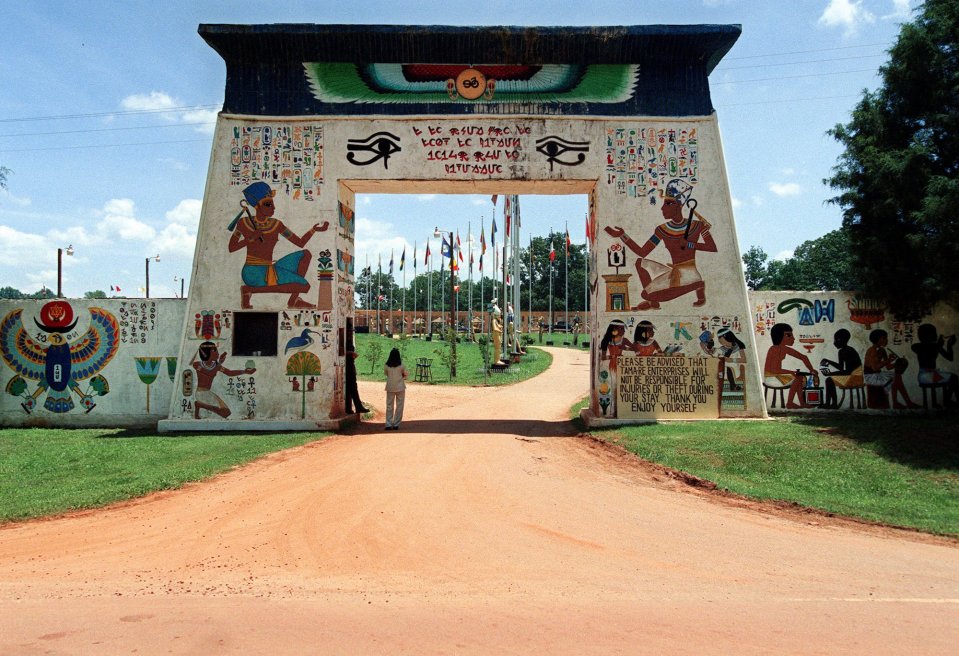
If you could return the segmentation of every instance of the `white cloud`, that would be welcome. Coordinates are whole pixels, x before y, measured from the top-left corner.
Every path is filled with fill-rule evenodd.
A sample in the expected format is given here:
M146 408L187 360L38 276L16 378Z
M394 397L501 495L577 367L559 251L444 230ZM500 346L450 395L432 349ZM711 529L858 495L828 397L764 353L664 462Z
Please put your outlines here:
M762 196L758 195L754 195L750 197L752 202L755 206L762 206L764 203L764 199Z
M731 197L731 204L734 209L741 207L743 205L742 201L735 197Z
M188 258L192 257L195 249L197 233L202 204L199 199L184 199L178 203L176 207L166 212L165 217L169 223L162 229L153 242L160 253L171 254Z
M795 173L795 169L787 167L782 170L783 175L787 176L791 176Z
M882 16L882 20L908 20L911 14L911 4L910 0L893 0L893 9L892 13Z
M198 123L199 125L195 126L195 131L212 135L215 129L215 124L218 114L218 110L204 109L195 109L186 111L180 114L181 120L185 123Z
M828 27L844 27L846 37L855 34L862 25L875 22L875 16L863 7L862 0L830 0L819 19L819 24Z
M427 202L435 200L437 198L437 194L420 194L416 196L416 200L423 202Z
M60 230L52 230L47 233L47 237L51 242L59 244L77 245L82 247L100 243L104 240L96 235L90 234L83 226L74 226Z
M785 183L771 182L769 185L769 190L776 195L782 197L799 195L801 192L801 188L799 184L790 182L791 183Z
M394 257L394 277L399 275L399 260L404 248L407 250L407 266L412 267L412 260L413 244L397 233L396 229L392 223L373 220L363 217L358 217L356 223L356 239L354 245L354 253L369 254L369 263L375 270L381 257L383 271L387 273L391 252ZM425 246L419 242L417 256L422 262ZM355 263L357 267L366 267L365 254L364 261ZM439 251L434 241L432 248L434 254Z
M356 234L375 242L382 238L390 236L395 232L392 224L388 222L377 221L364 217L357 217L356 222Z
M181 161L177 160L173 158L161 158L159 162L168 166L174 170L179 171L185 171L189 170L188 165Z
M106 203L102 212L103 217L96 226L98 236L105 240L114 240L118 238L125 241L148 241L156 237L156 230L135 217L135 209L134 202L130 199L112 199Z
M202 201L198 199L183 199L176 207L165 214L165 218L170 222L195 229L198 227L202 205Z
M196 243L196 231L192 232L182 225L174 223L165 226L152 242L160 253L167 254L189 258L193 256Z
M372 205L372 198L368 195L360 195L358 204L366 206Z
M19 197L12 194L7 189L0 189L0 204L8 202L19 207L26 207L32 204L32 200L28 197Z
M152 91L148 94L133 94L122 99L121 105L125 110L140 111L157 111L170 121L176 116L159 110L170 110L179 106L178 104L172 97L165 93L156 91Z
M773 260L784 261L793 257L795 252L792 250L785 250L778 253L772 258Z
M23 232L5 225L0 225L0 265L20 266L29 264L35 265L39 253L44 253L52 248L44 237L35 234Z
M178 100L163 92L153 91L147 94L133 94L121 99L121 106L127 110L156 112L166 120L185 123L200 123L195 127L196 131L207 134L212 134L214 129L218 110L213 110L186 106Z

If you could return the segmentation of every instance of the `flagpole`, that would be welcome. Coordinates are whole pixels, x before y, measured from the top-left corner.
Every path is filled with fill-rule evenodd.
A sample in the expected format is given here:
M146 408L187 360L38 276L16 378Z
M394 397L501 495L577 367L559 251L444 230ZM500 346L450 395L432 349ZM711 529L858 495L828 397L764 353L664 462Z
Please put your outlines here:
M484 219L481 215L481 228L479 264L479 270L481 281L480 306L481 326L481 332L486 333L486 314L484 302L484 283L483 258L485 254L485 231L483 223Z
M372 280L372 275L369 263L369 254L366 252L366 270L368 277L366 293L366 301L365 306L367 322L367 328L369 331L370 315L371 311L370 304L370 292Z
M529 271L529 301L528 308L529 306L528 321L528 328L531 334L532 332L532 302L533 280L533 248L532 235L530 232L530 243L529 254L530 258Z
M400 333L401 335L405 334L405 310L406 288L406 280L405 257L405 245L401 259L401 268L403 271L403 287L401 313L401 329Z
M427 239L427 255L426 259L427 263L428 283L427 316L427 333L432 338L432 295L431 295L433 284L431 265L432 260L429 245L429 239Z
M380 311L381 307L382 276L382 268L381 253L378 256L378 271L377 282L378 292L376 296L377 303L376 322L376 333L380 335L381 325Z
M440 280L442 281L444 278L444 270L445 258L442 252L442 246L441 249L441 259ZM445 294L441 294L441 318L445 313ZM449 248L452 249L452 243ZM446 331L443 331L444 336ZM443 239L441 236L441 240Z
M473 314L472 291L473 254L472 247L471 221L468 221L468 234L467 238L468 252L468 275L469 279L468 300L468 311L467 320L468 318L467 332L470 341L473 341L473 333L472 320Z
M552 238L552 230L551 226L549 231L550 253L551 254L549 268L549 304L548 317L550 338L552 341L553 323L552 305L553 289L552 283L553 277L553 260L555 259L554 250L554 244Z
M413 334L416 335L416 329L415 325L416 317L416 289L417 267L417 253L416 242L414 239L413 265L414 267L413 292L413 312L412 316Z
M588 228L589 226L589 220L587 214L587 229L585 243L585 248L584 252L585 256L584 261L584 306L583 326L585 327L589 314L589 299L588 290L589 268L589 255L590 237Z
M513 255L513 272L512 276L513 290L513 301L512 306L514 310L513 329L514 338L513 345L513 353L520 353L521 313L520 279L519 275L520 269L520 209L519 196L514 194L512 206L513 223L512 228L512 242L511 247Z
M504 336L500 358L503 361L508 361L508 325L506 325L508 320L507 306L509 301L506 282L507 278L508 238L510 233L508 229L510 225L508 215L509 196L507 195L504 204L504 223L506 228L503 240L502 279L503 314L504 320Z
M459 293L457 291L451 300L453 313L452 322L452 326L454 333L454 337L458 332ZM461 247L457 228L456 235L456 245L454 251L453 271L459 270L459 264L455 261L462 258ZM453 249L453 245L451 243L451 249Z
M391 335L395 333L394 319L393 315L394 307L392 303L393 297L393 289L394 285L393 272L394 252L391 248L390 273L389 271L390 280L389 291L390 289L389 300L389 314L388 321L390 325L389 334Z
M564 248L565 252L564 273L564 296L565 318L565 325L568 333L569 327L568 289L568 270L569 248L570 242L568 228L568 220L565 226L565 238ZM567 341L564 337L564 343Z

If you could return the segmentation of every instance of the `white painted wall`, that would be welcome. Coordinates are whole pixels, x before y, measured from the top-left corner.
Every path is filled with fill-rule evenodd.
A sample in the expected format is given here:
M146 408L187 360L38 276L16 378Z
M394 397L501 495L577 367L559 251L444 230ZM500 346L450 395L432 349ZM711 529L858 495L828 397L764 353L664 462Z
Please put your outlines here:
M171 360L177 357L186 302L178 299L65 299L77 321L74 329L63 334L70 350L80 359L91 322L91 309L99 308L116 322L115 353L103 366L83 377L77 377L81 371L81 364L74 362L72 370L77 389L69 392L75 407L67 412L52 412L43 406L49 394L44 388L48 384L44 366L48 357L52 333L42 330L35 321L45 324L41 311L48 301L18 300L0 300L0 316L4 325L3 362L0 366L0 426L104 426L115 427L154 426L157 420L167 416L172 392ZM96 405L88 413L83 403L84 396ZM35 404L28 413L23 407L35 395ZM149 386L144 382L154 370L157 376ZM90 384L95 376L101 376L105 383Z

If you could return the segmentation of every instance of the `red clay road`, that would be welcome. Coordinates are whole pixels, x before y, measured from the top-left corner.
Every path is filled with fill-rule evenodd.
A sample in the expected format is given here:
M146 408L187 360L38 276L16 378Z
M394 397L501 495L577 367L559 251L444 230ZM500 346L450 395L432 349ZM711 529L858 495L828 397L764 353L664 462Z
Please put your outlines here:
M110 508L0 528L0 654L663 654L956 654L959 643L959 549L955 542L738 501L690 488L610 445L576 434L566 420L569 407L587 391L587 354L557 349L549 372L517 386L449 390L410 385L402 430L383 433L381 422L268 457L204 483ZM363 397L382 408L381 385L363 385Z

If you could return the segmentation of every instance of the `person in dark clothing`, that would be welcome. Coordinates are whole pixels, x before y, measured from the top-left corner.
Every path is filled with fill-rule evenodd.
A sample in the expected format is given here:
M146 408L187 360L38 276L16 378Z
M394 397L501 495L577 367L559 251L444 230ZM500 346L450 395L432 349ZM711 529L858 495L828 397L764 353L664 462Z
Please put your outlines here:
M369 409L365 407L360 398L358 390L355 360L358 356L353 345L349 344L346 351L345 386L345 414L364 413L369 412Z

